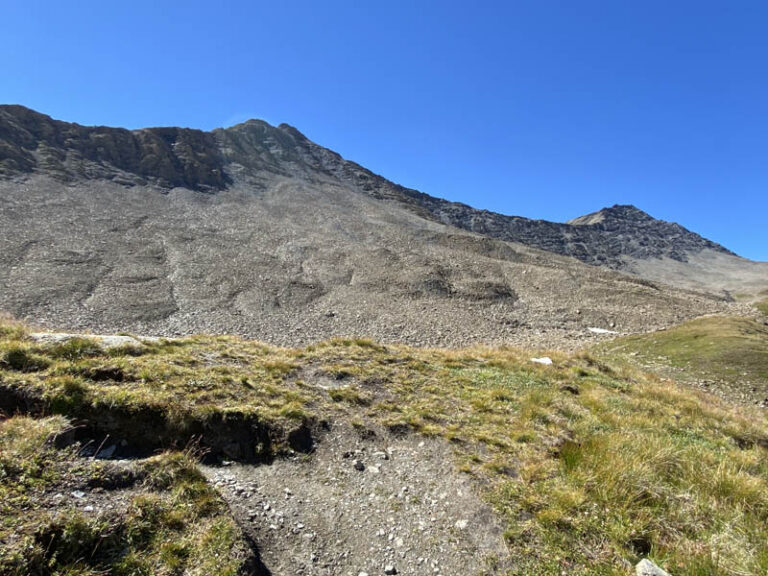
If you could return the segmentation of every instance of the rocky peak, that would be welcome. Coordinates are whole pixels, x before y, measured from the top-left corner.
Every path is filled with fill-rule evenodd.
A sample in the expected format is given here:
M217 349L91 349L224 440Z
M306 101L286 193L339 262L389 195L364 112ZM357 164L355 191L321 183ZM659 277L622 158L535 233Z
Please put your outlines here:
M708 249L729 253L726 249L676 224L655 219L633 205L615 205L564 223L549 222L499 214L444 200L400 186L313 142L289 124L273 126L263 120L253 119L237 125L208 132L182 128L152 128L137 130L102 127L86 127L56 120L21 106L0 106L0 178L36 172L67 181L107 179L126 185L150 184L164 188L182 187L205 192L216 192L235 182L256 189L275 176L303 180L313 184L332 181L380 201L396 203L424 218L493 238L520 243L576 258L590 264L627 270L627 258L646 260L665 258L685 262L689 255Z
M0 176L12 176L22 173L43 172L57 179L67 181L101 179L113 180L126 185L153 183L167 188L182 187L198 190L223 189L228 183L223 168L223 158L213 134L193 129L169 127L134 130L98 126L94 127L59 121L22 106L0 106Z
M610 207L604 208L596 212L581 216L568 221L567 224L577 226L586 226L609 222L641 223L654 221L655 219L647 213L632 205L621 205L617 204Z

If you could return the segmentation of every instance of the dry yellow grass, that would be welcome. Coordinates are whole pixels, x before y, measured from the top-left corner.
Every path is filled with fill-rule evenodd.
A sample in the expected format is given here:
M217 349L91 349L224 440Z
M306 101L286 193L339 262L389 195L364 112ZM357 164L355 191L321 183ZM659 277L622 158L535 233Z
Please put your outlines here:
M507 524L506 538L520 574L626 574L631 564L648 555L677 576L720 574L768 574L768 421L764 412L734 406L639 371L624 363L612 365L587 354L550 353L553 366L533 364L530 351L507 349L430 350L380 345L366 340L338 339L302 349L281 349L227 337L197 337L169 343L150 344L140 351L90 349L83 341L63 348L32 343L17 329L6 329L0 345L1 385L37 394L53 411L77 415L96 403L103 410L156 410L185 425L217 413L254 413L279 428L309 418L344 419L362 426L376 424L444 438L455 446L457 468L477 477L485 495ZM119 380L99 379L105 374L120 375Z

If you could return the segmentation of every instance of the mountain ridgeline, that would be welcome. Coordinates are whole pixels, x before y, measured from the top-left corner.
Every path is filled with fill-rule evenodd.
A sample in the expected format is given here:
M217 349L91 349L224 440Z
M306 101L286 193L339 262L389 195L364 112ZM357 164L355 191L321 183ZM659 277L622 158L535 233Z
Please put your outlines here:
M337 335L353 334L420 345L463 345L479 342L576 346L588 336L587 327L611 326L626 332L645 331L729 307L730 291L758 293L768 287L768 267L746 260L676 224L658 220L631 206L616 206L564 223L507 216L436 198L391 182L313 142L289 125L272 126L258 119L210 132L181 128L120 129L64 123L21 106L0 106L0 309L35 323L78 329L173 334L207 331L237 333L281 344L297 344Z
M563 223L508 216L440 199L393 183L309 140L296 129L286 124L275 127L256 119L233 127L209 132L180 128L151 128L132 131L106 127L86 127L59 121L20 106L0 107L0 175L43 172L65 181L106 178L126 185L141 185L150 182L164 188L183 187L193 190L210 192L225 189L237 176L258 187L263 172L311 179L313 174L322 173L354 186L371 197L401 203L421 216L493 238L514 242L573 257L589 264L628 269L628 258L665 258L685 263L690 254L706 249L732 255L727 249L676 224L655 219L633 206L615 206Z

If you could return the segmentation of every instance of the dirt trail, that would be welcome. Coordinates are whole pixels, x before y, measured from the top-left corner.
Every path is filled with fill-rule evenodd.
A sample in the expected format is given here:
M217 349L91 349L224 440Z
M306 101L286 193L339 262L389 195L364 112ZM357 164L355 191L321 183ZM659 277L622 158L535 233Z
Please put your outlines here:
M311 455L279 460L270 465L255 466L235 464L221 467L204 467L204 472L229 503L236 517L260 551L262 561L271 574L330 575L424 574L461 575L502 573L509 563L501 525L488 505L480 499L470 477L457 472L450 446L443 441L415 436L395 437L385 432L361 434L353 428L339 426L327 433Z

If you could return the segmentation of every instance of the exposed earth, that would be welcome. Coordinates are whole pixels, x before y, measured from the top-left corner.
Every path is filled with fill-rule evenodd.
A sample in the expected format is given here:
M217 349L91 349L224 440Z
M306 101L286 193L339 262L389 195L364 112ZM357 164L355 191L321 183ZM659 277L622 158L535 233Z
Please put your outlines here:
M324 435L310 456L299 455L277 461L269 466L234 465L204 468L206 475L230 504L235 516L259 545L263 563L275 574L335 575L384 574L389 566L402 575L432 574L504 574L512 563L503 540L504 528L489 506L478 497L476 483L468 476L457 471L450 446L444 441L411 435L396 437L384 430L357 430L341 425Z

